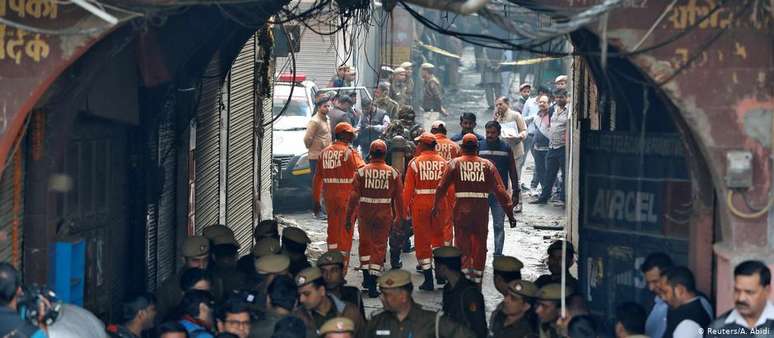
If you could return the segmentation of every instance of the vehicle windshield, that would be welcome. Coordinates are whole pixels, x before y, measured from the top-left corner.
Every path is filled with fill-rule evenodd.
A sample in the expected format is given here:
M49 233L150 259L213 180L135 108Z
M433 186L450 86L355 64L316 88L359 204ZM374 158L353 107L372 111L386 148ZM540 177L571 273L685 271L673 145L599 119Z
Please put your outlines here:
M283 116L294 116L305 117L310 115L310 110L309 106L307 102L304 98L294 98L289 102L287 110L283 114ZM279 98L275 97L272 110L273 116L277 116L282 110L285 105L287 98L287 96L283 98Z

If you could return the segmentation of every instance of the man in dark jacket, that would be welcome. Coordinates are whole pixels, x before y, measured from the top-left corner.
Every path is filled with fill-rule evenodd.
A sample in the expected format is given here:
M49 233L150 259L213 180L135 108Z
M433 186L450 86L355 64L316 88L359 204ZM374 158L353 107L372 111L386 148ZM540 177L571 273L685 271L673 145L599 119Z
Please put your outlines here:
M673 267L666 271L662 276L661 287L665 302L669 304L670 307L667 313L667 326L663 338L699 338L703 337L703 331L710 324L711 318L709 314L705 311L695 288L695 281L692 273L687 267Z
M433 253L436 273L448 282L443 289L443 300L442 298L443 311L452 319L464 325L473 331L477 337L482 338L486 337L487 333L487 327L485 313L486 312L483 296L478 286L464 277L461 271L461 257L462 253L459 249L450 246L446 246L435 249Z
M368 97L364 96L361 99L361 104L363 108L363 114L358 125L359 131L357 138L357 144L360 148L363 159L367 158L368 153L371 142L379 138L390 124L391 120L386 111L377 107Z
M751 260L740 263L734 270L734 297L735 304L734 308L721 316L711 324L707 331L707 337L713 338L726 337L769 337L774 335L774 304L769 300L771 291L771 273L769 269L762 261Z

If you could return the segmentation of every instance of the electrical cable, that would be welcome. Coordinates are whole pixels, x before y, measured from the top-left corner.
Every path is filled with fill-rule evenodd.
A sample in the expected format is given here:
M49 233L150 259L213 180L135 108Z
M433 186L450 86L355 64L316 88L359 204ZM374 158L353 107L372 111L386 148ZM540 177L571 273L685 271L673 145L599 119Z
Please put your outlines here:
M297 73L295 53L293 48L289 48L291 62L292 64L292 77L291 86L288 98L283 107L281 111L268 122L263 124L263 128L271 125L281 117L287 110L291 102L296 84L295 84ZM284 27L284 25L280 25L289 42L290 40L290 35Z

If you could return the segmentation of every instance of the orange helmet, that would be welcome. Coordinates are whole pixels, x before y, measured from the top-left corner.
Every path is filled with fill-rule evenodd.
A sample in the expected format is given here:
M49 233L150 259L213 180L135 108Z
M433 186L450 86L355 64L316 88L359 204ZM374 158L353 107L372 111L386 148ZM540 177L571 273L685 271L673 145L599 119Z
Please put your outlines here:
M415 139L416 142L421 143L428 145L432 145L433 143L437 141L436 136L428 132L424 132L416 138Z
M377 151L380 150L385 154L387 150L387 146L385 142L379 139L373 141L370 145L369 153L373 153Z
M354 134L356 132L355 131L351 124L350 124L346 122L341 122L336 125L335 130L335 134L346 133Z

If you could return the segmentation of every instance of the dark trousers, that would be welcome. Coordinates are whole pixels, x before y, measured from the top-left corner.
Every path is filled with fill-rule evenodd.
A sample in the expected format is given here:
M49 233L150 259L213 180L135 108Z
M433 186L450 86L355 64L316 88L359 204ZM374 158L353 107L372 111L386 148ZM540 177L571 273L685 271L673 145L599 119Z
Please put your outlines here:
M551 197L552 189L557 179L557 175L561 170L562 177L566 179L565 170L565 146L555 149L550 149L546 156L546 169L542 184L543 188L540 198L542 200L547 200ZM564 191L566 190L560 187L558 190L558 196L559 200L563 201L565 200Z
M535 165L532 182L532 186L537 187L538 183L542 185L545 191L545 186L543 183L543 176L545 175L546 167L546 156L548 152L547 150L538 150L533 147L532 154Z

